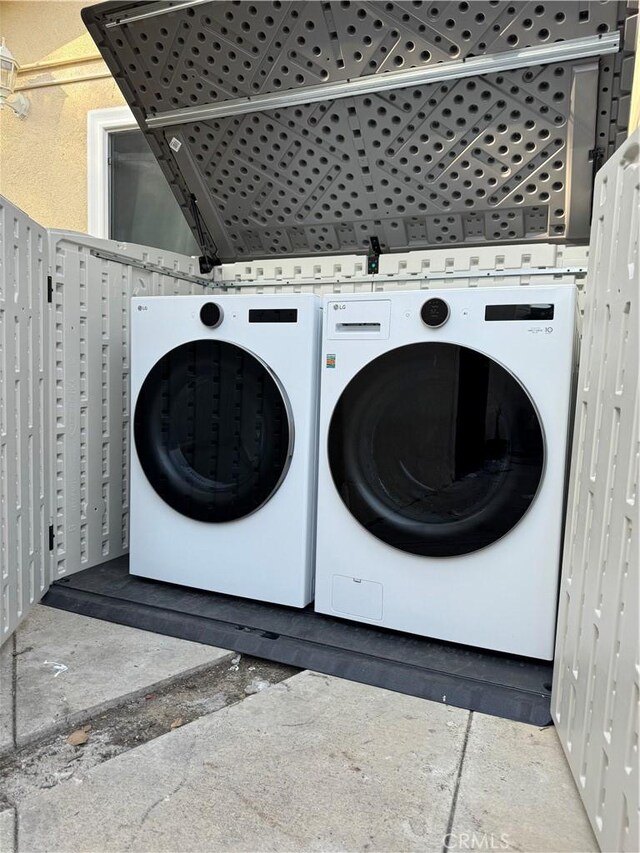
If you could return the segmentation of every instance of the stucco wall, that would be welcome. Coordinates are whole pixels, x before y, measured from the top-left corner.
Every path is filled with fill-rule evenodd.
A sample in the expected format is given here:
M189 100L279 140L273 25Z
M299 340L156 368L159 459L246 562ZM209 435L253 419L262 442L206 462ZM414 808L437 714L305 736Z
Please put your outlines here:
M121 106L125 103L81 20L80 10L90 2L26 2L12 0L0 3L0 32L21 67L17 86L31 101L30 114L22 121L7 109L0 111L0 192L44 226L87 231L87 112L92 109Z

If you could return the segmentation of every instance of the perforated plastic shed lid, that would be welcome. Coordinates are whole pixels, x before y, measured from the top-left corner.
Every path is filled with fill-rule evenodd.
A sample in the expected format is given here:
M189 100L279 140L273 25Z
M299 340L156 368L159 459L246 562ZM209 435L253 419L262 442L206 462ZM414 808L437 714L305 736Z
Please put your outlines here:
M205 254L224 261L279 255L333 254L368 249L373 236L384 251L500 241L588 239L593 164L607 158L626 128L626 89L630 88L632 55L618 52L617 28L626 15L625 3L446 2L195 2L103 4L83 10L83 18L139 122Z

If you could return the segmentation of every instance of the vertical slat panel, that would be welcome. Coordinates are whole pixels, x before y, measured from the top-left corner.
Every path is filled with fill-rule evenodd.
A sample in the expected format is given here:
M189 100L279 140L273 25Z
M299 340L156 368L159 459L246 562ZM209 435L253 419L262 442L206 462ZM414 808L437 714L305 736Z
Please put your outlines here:
M540 243L506 246L482 246L471 248L464 246L446 249L383 254L379 259L379 273L375 280L367 276L367 258L363 255L266 259L225 264L215 270L215 282L220 285L225 284L225 292L242 293L288 293L313 292L318 294L462 287L527 285L561 281L576 283L578 290L578 305L582 306L588 251L586 246L571 247ZM552 271L573 268L577 272L561 274ZM544 275L532 274L541 270L550 270Z
M488 271L503 270L522 270L523 277L527 277L527 270L545 268L586 267L588 248L538 243L498 246L492 245L474 247L460 246L454 248L382 254L379 259L379 274L390 279L419 278L427 274L469 273L469 279L482 278ZM230 282L276 280L291 283L303 279L346 281L350 278L360 278L367 275L367 257L361 254L323 257L271 258L225 264L215 269L215 280Z
M52 256L53 298L53 316L52 320L55 356L55 378L52 390L52 406L55 416L53 435L53 468L54 546L53 575L57 577L65 573L68 560L76 558L81 565L81 495L84 481L81 453L81 397L86 376L86 355L83 351L80 323L81 309L81 274L79 254L65 251L52 241L50 248Z
M102 465L101 472L106 493L105 497L106 511L101 522L100 546L102 559L108 559L111 552L122 553L128 545L128 530L123 527L123 516L128 510L128 486L125 473L128 456L128 413L125 409L128 387L128 339L127 335L128 295L120 280L116 279L114 287L110 287L109 282L113 279L112 264L107 264L107 269L100 269L98 276L101 284L102 298L109 301L109 323L103 327L103 362L105 370L103 391L108 409L106 416L107 433L104 437ZM93 259L98 265L99 259Z
M46 388L45 357L48 341L47 312L47 232L17 208L0 196L0 644L12 633L32 604L40 599L48 584L48 531L49 519L47 446L43 440L49 425L45 399Z
M51 494L56 517L53 575L54 579L93 566L127 552L128 546L128 484L130 408L129 383L129 359L130 299L132 295L205 292L205 287L179 278L180 273L197 274L195 259L145 247L129 246L63 232L50 232L51 258L54 288L54 317L52 323L55 348L55 382L51 397L55 420L52 438L54 487ZM177 274L161 275L135 265L142 262L169 268ZM99 250L124 257L122 262L107 259L96 254Z
M105 458L108 454L109 443L107 418L108 412L107 388L105 378L105 364L108 359L112 318L110 289L104 287L100 278L94 275L94 258L84 250L80 260L83 283L85 314L86 341L82 344L86 360L86 408L83 394L83 423L87 426L83 444L86 449L82 459L82 472L85 486L81 509L82 527L81 556L86 565L96 565L103 560L103 544L102 529L107 517L104 495L108 492L109 480L104 477Z
M602 851L638 851L638 726L640 691L638 653L638 325L640 262L638 243L640 236L640 131L627 141L599 173L595 188L589 273L586 286L585 325L582 343L564 554L552 706L557 729Z

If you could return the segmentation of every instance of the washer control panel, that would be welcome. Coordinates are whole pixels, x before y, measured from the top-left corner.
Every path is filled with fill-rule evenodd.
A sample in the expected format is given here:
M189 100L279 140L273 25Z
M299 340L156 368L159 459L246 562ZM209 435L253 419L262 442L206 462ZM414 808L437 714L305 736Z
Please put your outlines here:
M431 328L438 328L444 325L450 317L450 310L448 305L443 299L437 298L431 298L424 303L421 309L421 317L425 325Z

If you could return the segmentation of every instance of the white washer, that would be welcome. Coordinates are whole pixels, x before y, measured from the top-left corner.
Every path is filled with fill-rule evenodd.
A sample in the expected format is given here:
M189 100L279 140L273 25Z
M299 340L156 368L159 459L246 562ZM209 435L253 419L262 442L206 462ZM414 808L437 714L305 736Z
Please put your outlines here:
M313 597L313 573L317 440L318 359L321 322L321 302L317 296L298 295L228 295L133 298L131 388L132 393L130 571L135 575L218 592L299 607L307 605Z
M449 641L543 659L553 658L573 367L575 308L575 286L540 286L434 290L353 295L325 298L319 443L318 520L316 564L316 611Z

